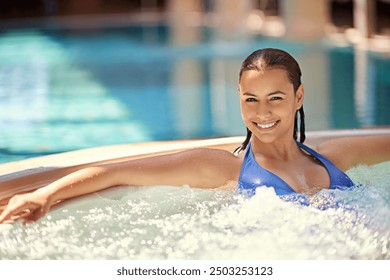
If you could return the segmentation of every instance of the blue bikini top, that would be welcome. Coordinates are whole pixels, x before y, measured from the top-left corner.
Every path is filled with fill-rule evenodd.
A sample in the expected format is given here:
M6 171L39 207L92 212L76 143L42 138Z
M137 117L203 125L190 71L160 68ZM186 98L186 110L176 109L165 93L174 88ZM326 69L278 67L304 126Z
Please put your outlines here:
M295 190L288 185L285 181L275 174L265 169L258 164L255 159L251 148L251 144L249 143L243 162L238 183L239 192L251 195L255 195L255 189L260 186L273 187L277 195L281 196L285 195L298 194ZM329 160L312 149L301 143L297 142L298 146L313 156L322 163L327 170L330 178L330 189L347 189L355 185L350 178L342 171L338 168Z

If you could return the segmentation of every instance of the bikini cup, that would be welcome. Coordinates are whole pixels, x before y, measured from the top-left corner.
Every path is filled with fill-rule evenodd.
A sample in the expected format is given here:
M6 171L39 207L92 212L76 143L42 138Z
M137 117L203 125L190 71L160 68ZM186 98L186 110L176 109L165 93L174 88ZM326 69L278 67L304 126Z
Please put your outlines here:
M238 185L240 192L252 195L255 193L255 189L260 186L273 187L277 195L286 195L297 194L297 192L292 188L282 179L277 175L265 169L257 163L253 154L251 146L249 142L240 174ZM351 179L331 162L320 154L305 145L301 143L297 142L299 147L313 156L323 164L329 174L330 180L330 189L345 189L354 185Z

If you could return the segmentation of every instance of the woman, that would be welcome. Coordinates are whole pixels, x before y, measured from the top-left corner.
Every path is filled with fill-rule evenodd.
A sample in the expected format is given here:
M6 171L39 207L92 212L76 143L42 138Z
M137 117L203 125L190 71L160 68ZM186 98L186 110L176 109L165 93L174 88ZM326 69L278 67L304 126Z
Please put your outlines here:
M166 185L177 186L188 185L195 188L236 188L253 193L256 188L262 186L273 187L278 195L301 193L311 195L322 189L335 188L349 188L354 184L343 171L359 164L371 164L390 160L390 135L342 138L324 142L313 150L302 144L305 140L303 103L304 97L304 88L301 82L301 71L296 60L283 50L271 49L263 49L254 52L243 62L239 75L239 92L242 117L248 132L245 142L232 154L223 150L200 148L172 154L86 168L75 172L29 194L17 195L12 198L0 217L0 223L23 218L27 222L36 221L49 211L50 207L58 201L120 185L142 186L151 185ZM300 115L300 142L297 142L298 114ZM246 149L245 155L239 153Z

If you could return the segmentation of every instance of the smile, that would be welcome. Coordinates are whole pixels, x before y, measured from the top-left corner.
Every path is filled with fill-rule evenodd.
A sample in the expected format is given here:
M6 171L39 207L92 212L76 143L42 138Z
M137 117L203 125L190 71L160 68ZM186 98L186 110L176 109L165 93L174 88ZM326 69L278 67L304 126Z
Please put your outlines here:
M257 126L263 129L267 129L272 127L276 125L277 121L275 121L273 122L264 124L256 123Z

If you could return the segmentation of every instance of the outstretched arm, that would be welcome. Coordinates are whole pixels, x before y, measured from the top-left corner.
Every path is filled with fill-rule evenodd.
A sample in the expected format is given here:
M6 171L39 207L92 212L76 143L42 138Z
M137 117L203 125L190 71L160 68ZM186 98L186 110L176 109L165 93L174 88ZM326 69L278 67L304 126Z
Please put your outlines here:
M226 151L211 149L194 149L183 152L116 163L82 169L66 176L32 193L14 196L0 216L0 223L10 219L14 216L20 216L28 222L37 220L47 213L51 206L58 201L68 199L119 185L145 186L154 185L165 185L178 186L187 185L198 188L217 188L232 180L237 180L240 167L240 160Z
M332 161L336 166L345 171L354 166L361 164L371 165L386 161L390 161L390 135L375 135L369 136L348 137L338 138L324 142L317 147L317 150Z

